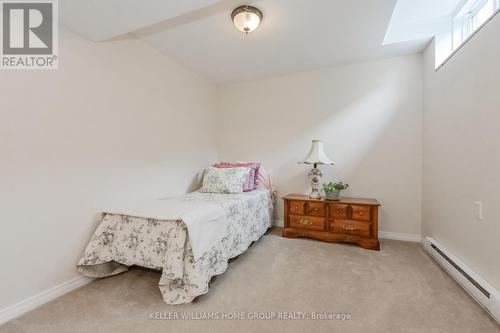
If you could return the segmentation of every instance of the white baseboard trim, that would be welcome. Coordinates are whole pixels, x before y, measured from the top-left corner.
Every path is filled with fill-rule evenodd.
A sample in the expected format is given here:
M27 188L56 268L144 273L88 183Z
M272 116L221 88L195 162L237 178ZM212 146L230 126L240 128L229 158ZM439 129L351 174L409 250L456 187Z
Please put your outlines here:
M42 292L8 307L0 310L0 325L1 325L25 313L34 309L39 306L65 294L86 284L92 281L94 279L81 276L79 276Z
M382 239L386 239L403 241L412 242L422 242L422 237L420 234L400 233L395 232L379 231L379 238Z
M379 238L382 239L387 239L404 241L413 242L422 242L422 235L418 234L398 233L394 232L379 231ZM275 219L274 224L274 226L280 227L284 227L284 221L280 219Z

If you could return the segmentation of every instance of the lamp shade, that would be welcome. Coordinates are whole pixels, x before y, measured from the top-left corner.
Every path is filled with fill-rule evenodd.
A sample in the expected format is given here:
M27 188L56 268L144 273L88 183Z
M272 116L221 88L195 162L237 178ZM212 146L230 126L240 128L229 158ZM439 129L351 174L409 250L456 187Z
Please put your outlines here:
M324 151L323 143L319 140L314 140L313 139L311 148L307 156L301 161L298 163L309 164L328 164L332 165L334 164L332 160L328 157Z

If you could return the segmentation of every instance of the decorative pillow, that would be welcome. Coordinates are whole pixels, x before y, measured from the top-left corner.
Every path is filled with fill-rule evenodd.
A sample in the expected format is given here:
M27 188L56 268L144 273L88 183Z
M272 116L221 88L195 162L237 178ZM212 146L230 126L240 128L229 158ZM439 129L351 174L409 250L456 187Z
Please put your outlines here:
M242 162L233 163L229 162L222 162L215 164L214 167L221 168L228 168L241 167L250 168L254 170L252 191L256 188L259 177L259 171L261 164L259 163L254 162L250 163Z
M256 186L255 185L256 181L255 176L255 169L253 169L246 165L236 164L238 163L232 164L234 163L228 163L222 162L224 163L220 163L213 165L213 167L220 168L233 168L240 167L251 168L248 170L250 170L243 186L243 192L247 192L255 190Z
M220 193L239 193L243 192L243 187L245 182L248 178L251 168L221 168L211 167L206 170L203 181L203 185L199 192Z
M254 180L255 187L253 188L256 188L258 184L258 181L260 174L261 163L255 162L245 162L237 161L237 164L244 165L249 165L246 167L249 167L255 170L255 182Z

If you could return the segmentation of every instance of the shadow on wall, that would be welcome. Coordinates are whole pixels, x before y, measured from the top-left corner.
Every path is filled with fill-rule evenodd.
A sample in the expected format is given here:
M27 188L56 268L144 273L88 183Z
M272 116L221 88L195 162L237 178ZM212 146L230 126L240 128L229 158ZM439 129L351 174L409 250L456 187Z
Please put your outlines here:
M201 188L203 183L203 179L204 171L199 171L201 172L196 173L192 180L191 181L187 189L187 193L195 191Z
M380 96L387 96L386 92L390 91L390 87L378 87L377 90L362 98L340 111L335 112L329 119L318 121L319 125L315 128L305 130L300 135L290 141L291 152L294 156L286 161L280 161L274 162L276 174L283 175L290 172L291 165L295 164L305 156L309 148L312 139L319 138L325 142L326 149L329 155L335 162L334 166L321 166L325 182L340 177L350 178L363 163L378 144L379 139L390 126L393 119L398 111L393 102ZM301 183L295 183L297 190L299 185L301 191L308 191L308 181L304 176L312 166L300 166L293 171L300 174ZM278 151L269 152L270 156L280 155ZM289 184L291 179L287 179Z
M223 94L224 129L219 152L224 159L260 160L271 173L280 197L288 193L309 193L307 174L312 166L297 164L308 152L312 139L320 139L324 142L326 153L335 162L335 166L321 166L325 182L332 180L344 180L352 185L344 196L376 197L384 204L381 217L387 216L383 209L397 210L390 219L394 220L410 215L415 219L419 218L419 212L421 153L421 83L418 76L413 74L421 67L418 58L406 57L368 64L354 65L322 71L304 73L227 87ZM413 203L396 209L398 198ZM247 92L252 91L252 99L258 101L257 105L248 102ZM282 219L282 204L280 199L278 205L279 218ZM420 232L416 226L405 232ZM247 128L259 129L250 133Z

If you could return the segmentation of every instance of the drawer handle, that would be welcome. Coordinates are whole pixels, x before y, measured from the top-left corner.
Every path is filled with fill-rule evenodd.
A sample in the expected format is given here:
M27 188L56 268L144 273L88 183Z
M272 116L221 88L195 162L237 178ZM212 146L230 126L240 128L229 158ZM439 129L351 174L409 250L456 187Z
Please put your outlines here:
M300 222L301 224L309 226L312 225L312 222L307 220L300 220Z
M340 210L337 210L336 213L339 214L341 213Z
M359 215L363 215L364 213L363 212L359 212Z
M313 208L313 211L318 211L318 208Z
M344 230L349 231L354 231L358 229L351 225L344 225L343 228Z

